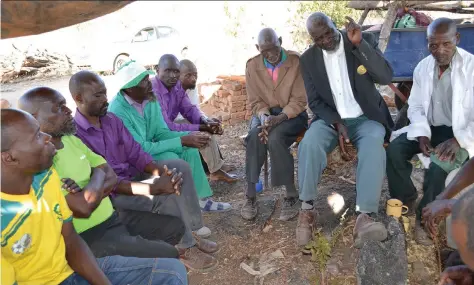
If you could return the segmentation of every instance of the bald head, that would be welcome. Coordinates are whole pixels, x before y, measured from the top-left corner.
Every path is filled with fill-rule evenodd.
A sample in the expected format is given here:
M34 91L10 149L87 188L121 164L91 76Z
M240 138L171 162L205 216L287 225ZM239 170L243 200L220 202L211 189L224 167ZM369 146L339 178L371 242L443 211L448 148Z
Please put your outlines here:
M255 46L260 53L270 64L274 65L278 64L281 60L281 49L282 39L276 33L273 29L269 28L263 28L259 33L258 38L258 42Z
M175 86L179 80L180 74L180 63L176 56L169 54L164 54L160 59L157 68L158 77L163 84L169 89Z
M85 85L88 85L92 83L98 83L103 82L101 78L95 73L88 71L83 70L76 73L70 78L69 85L69 90L73 98L83 93L83 89Z
M319 12L315 12L309 16L306 22L307 31L316 46L322 49L330 51L335 49L340 41L340 34L336 27L334 23L326 14Z
M198 75L196 67L192 61L185 59L180 61L180 79L182 86L184 90L193 89L195 89Z
M20 134L18 131L20 124L24 123L30 119L34 120L31 115L25 112L20 110L10 109L3 109L1 112L1 152L5 152L9 150L14 142L20 138Z
M439 18L435 20L428 26L427 31L428 47L430 52L437 62L441 68L447 68L451 62L452 59L456 51L456 48L459 43L460 36L457 30L455 22L453 20L446 18Z
M448 34L452 36L453 36L457 33L457 29L456 24L453 19L445 18L439 18L435 20L428 26L427 31L427 36L430 37L434 36L437 34Z
M20 97L18 101L18 108L31 114L35 116L45 103L49 103L53 101L62 96L59 92L51 88L47 87L37 87L29 90Z

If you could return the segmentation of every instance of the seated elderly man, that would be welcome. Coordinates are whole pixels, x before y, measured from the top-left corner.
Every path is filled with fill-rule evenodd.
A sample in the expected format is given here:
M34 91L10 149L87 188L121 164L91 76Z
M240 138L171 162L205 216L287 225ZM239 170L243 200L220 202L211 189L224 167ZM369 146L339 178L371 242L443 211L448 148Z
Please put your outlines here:
M443 191L444 185L449 172L463 164L468 157L474 156L474 117L471 113L474 109L474 56L457 46L459 38L454 20L445 18L438 18L430 24L427 29L428 45L431 55L422 60L415 69L411 94L408 101L408 117L411 124L393 134L397 138L392 141L387 149L387 173L390 193L392 198L399 199L410 208L415 208L415 202L417 198L417 191L411 179L412 166L409 160L416 154L421 152L425 156L431 160L423 185L424 196L416 209L416 216L415 237L417 242L423 245L432 245L431 239L424 230L420 222L422 209Z
M461 258L465 265L454 266L446 268L442 274L440 280L439 285L463 284L474 284L474 218L474 191L470 191L464 198L456 201L452 207L452 217L453 221L451 225L451 229L454 241L457 247ZM472 176L472 172L468 175Z
M166 54L160 58L157 68L157 75L151 81L154 93L161 106L163 117L170 130L175 131L200 131L210 133L210 140L208 145L199 150L209 169L211 180L222 180L228 182L234 182L238 180L235 175L231 175L224 171L224 161L221 157L217 142L214 135L223 133L220 123L217 119L207 118L190 100L186 93L186 91L179 80L180 76L180 63L174 55ZM173 122L180 113L190 124L181 124ZM197 77L197 70L195 73L191 71L188 75L195 78Z
M274 30L266 28L259 33L256 47L260 54L248 60L246 68L246 78L247 92L254 117L251 123L249 132L246 139L246 154L247 200L241 210L241 216L248 220L254 219L258 213L256 197L256 184L259 180L260 172L269 151L272 164L271 173L272 186L285 186L286 192L280 216L280 220L289 220L298 214L299 203L298 196L294 181L294 160L289 148L296 140L297 136L307 128L308 116L306 112L306 95L300 71L299 54L281 47L282 39L278 37Z
M141 218L144 213L156 214L158 220L162 214L178 217L185 223L185 231L182 241L178 246L181 256L187 256L182 262L194 270L204 269L208 270L218 262L208 254L218 251L217 244L203 238L211 235L209 228L203 226L202 215L190 167L184 160L171 160L154 162L150 154L144 152L140 145L135 141L120 119L113 114L108 112L107 89L102 79L96 74L86 71L81 71L72 76L69 83L69 89L77 107L74 119L77 127L76 135L92 150L105 158L114 170L118 177L118 182L115 187L112 197L112 202L126 225ZM159 179L154 180L152 184L147 184L140 181L150 177L160 175ZM175 173L176 177L169 177L171 168L175 168L181 173ZM203 237L196 240L193 236L193 229L198 236Z
M28 284L57 284L64 285L75 284L79 285L92 284L108 285L113 284L154 284L187 284L187 274L183 265L176 259L139 258L116 256L95 259L89 248L75 230L73 224L73 215L61 191L61 182L57 172L52 166L56 150L51 141L51 136L40 131L39 123L29 114L20 110L7 109L1 111L1 155L2 159L1 170L1 222L2 226L1 249L1 285Z
M29 90L19 98L19 107L33 115L39 122L41 131L51 136L51 141L58 151L53 160L53 166L64 183L63 192L69 207L72 211L74 216L73 223L75 229L87 243L96 257L118 255L140 257L164 257L179 258L178 249L173 246L179 243L184 234L184 224L180 218L159 213L140 212L140 216L132 220L122 222L118 214L114 209L109 195L117 183L117 177L112 167L99 155L94 153L75 136L76 126L71 111L66 105L66 101L60 93L53 89L46 87L40 87Z
M303 202L301 207L296 234L298 245L304 245L310 240L317 216L313 203L317 195L317 187L327 163L327 154L332 151L339 145L343 157L347 156L346 143L352 142L357 149L358 160L356 182L356 211L358 215L354 230L355 247L361 247L366 240L384 240L387 236L387 232L383 224L374 220L378 211L385 171L386 156L383 144L387 129L394 125L387 106L374 83L387 84L391 82L393 70L378 48L378 43L373 33L361 33L361 27L349 18L345 31L338 31L332 20L323 13L313 13L307 20L307 31L315 43L301 57L302 70L309 106L315 117L298 148L298 175L300 198Z
M183 159L190 165L192 174L200 205L202 211L211 212L221 212L231 210L231 205L227 203L215 202L210 198L213 194L203 168L200 158L198 149L206 146L209 141L209 136L198 133L180 132L171 131L168 127L164 119L161 108L153 91L149 76L152 72L145 69L145 67L138 64L134 61L130 61L121 67L115 76L122 86L119 92L110 103L109 110L122 120L124 124L135 140L140 144L144 151L148 153L156 160Z
M196 67L192 61L186 59L180 61L180 80L182 88L184 89L192 105L193 105L202 113L199 107L199 94L196 85L197 80L198 76L198 72ZM225 172L229 172L235 170L235 166L230 164L224 163L220 169ZM189 124L189 122L179 113L174 122L177 123L185 123ZM206 160L203 159L202 154L203 153L201 150L201 157L203 164L206 173L210 173L209 169L209 165L207 165ZM223 161L223 157L219 147L217 144L220 159ZM222 164L220 161L214 164L218 165Z

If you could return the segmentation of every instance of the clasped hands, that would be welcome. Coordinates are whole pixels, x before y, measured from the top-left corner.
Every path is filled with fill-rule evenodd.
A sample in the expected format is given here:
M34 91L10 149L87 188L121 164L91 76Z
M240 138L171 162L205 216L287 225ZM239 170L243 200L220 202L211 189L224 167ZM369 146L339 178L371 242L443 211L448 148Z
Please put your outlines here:
M216 118L208 118L203 116L202 118L201 116L201 124L199 130L203 132L207 132L211 134L223 135L223 130L221 121Z
M271 130L278 125L289 118L288 117L285 113L279 113L281 114L275 116L271 115L262 114L259 119L260 119L261 125L257 127L262 130L261 131L258 135L262 143L267 144L268 142L268 136Z

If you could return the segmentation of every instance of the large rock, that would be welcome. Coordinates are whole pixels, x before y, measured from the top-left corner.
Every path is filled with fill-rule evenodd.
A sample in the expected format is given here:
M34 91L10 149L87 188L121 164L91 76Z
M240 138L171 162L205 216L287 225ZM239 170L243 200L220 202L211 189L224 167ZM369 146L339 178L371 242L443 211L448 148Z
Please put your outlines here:
M385 222L389 233L389 238L383 242L369 241L361 248L359 258L357 264L357 277L359 285L403 285L407 284L408 265L406 251L405 235L403 227L395 218L387 217Z

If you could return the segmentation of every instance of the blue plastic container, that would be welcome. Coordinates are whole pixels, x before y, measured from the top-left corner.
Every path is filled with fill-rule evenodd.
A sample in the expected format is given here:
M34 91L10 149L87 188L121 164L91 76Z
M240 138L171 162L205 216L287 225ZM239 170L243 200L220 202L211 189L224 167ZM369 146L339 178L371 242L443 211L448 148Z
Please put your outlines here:
M263 188L263 185L260 179L256 185L256 192L258 193L262 192Z

